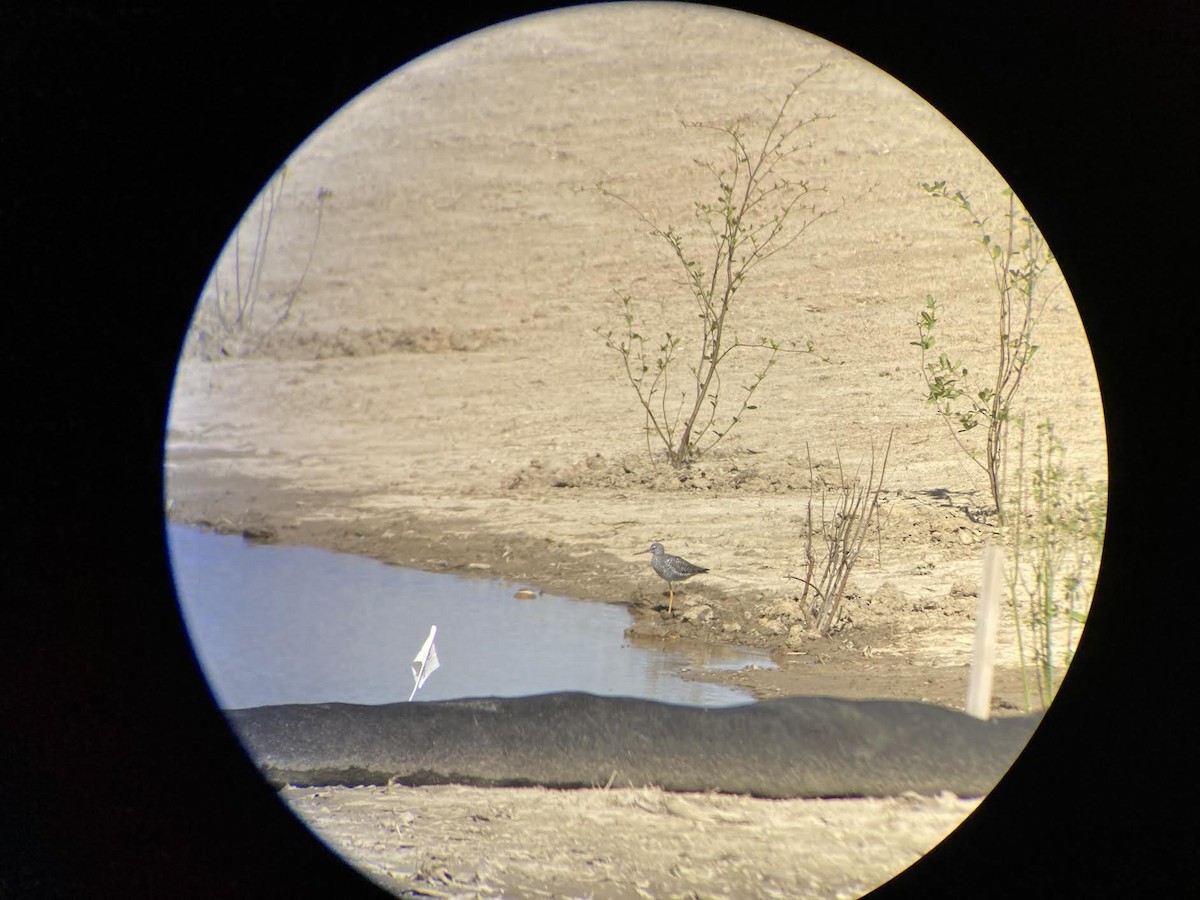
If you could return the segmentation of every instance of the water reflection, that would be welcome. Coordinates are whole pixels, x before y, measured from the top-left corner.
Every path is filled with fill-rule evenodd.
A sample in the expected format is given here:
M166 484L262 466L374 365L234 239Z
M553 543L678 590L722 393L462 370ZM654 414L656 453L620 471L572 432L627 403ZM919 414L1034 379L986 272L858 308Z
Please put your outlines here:
M416 696L417 701L480 696L520 696L565 689L704 706L724 706L751 701L748 692L727 686L684 681L680 669L771 664L765 654L754 650L716 650L705 645L633 646L624 636L631 617L622 605L575 601L543 594L533 601L513 599L516 586L496 581L466 579L389 566L370 559L303 547L248 544L239 537L212 534L195 528L169 525L168 538L180 601L195 651L222 708L337 701L373 704L404 701L413 687L410 663L432 625L438 625L437 650L441 665ZM697 657L696 652L718 655L710 660Z

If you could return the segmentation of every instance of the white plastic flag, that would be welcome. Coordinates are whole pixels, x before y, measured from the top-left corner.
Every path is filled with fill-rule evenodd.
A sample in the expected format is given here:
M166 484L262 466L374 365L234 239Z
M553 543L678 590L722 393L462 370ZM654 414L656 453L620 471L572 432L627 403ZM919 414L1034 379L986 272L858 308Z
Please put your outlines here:
M435 645L436 625L434 625L420 650L413 660L412 671L415 683L409 701L413 699L417 690L421 688L428 678L440 665Z

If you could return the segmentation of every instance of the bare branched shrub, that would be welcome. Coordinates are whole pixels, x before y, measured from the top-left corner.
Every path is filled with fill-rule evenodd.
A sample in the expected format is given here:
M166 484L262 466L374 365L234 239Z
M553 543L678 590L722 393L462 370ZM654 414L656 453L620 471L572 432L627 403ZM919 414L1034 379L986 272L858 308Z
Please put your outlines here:
M267 295L261 285L267 267L272 234L287 175L287 167L283 166L272 176L255 203L238 224L222 256L214 267L202 294L196 322L193 327L193 340L202 356L237 355L249 346L253 347L289 318L312 261L319 240L324 207L333 192L323 187L316 194L317 207L312 236L303 266L284 291Z
M880 517L880 499L894 432L889 437L878 466L874 444L871 449L865 480L862 476L862 460L851 477L847 476L838 452L838 483L832 487L817 479L807 445L811 494L807 505L804 536L806 568L805 576L790 576L805 583L799 599L800 610L808 627L826 636L835 628L850 575L873 526L878 536L882 528Z
M695 306L696 333L688 336L664 331L660 322L643 320L632 296L619 292L622 324L616 328L596 328L608 348L620 354L624 371L644 414L648 446L659 443L673 467L682 468L715 446L754 406L754 395L781 352L813 352L811 342L801 346L769 336L745 343L734 332L730 315L739 292L757 266L796 243L809 227L842 207L818 209L809 196L822 190L784 170L791 157L800 150L800 131L828 115L791 118L789 108L804 83L821 71L821 66L793 85L769 125L756 137L750 123L742 121L720 126L694 122L690 127L714 131L724 136L727 156L724 164L695 160L715 181L714 193L692 205L701 249L692 249L694 240L672 226L659 224L633 202L601 183L588 189L627 207L668 250L681 272L679 283ZM758 352L762 356L727 411L721 376L730 372L729 357L736 351ZM665 299L659 309L665 315Z

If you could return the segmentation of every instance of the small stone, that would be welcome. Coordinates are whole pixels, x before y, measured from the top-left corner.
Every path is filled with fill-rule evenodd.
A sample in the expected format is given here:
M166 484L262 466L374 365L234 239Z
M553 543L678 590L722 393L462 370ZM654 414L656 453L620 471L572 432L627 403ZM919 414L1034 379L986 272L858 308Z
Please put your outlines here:
M529 600L536 599L537 595L534 591L526 589L520 589L514 595L514 599L525 600Z

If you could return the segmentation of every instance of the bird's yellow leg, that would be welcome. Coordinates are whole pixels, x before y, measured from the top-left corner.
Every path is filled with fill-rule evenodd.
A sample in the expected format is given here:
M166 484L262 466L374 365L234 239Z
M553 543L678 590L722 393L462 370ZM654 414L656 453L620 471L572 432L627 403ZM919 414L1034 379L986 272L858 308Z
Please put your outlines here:
M669 585L669 598L668 615L670 615L673 607L673 585Z

